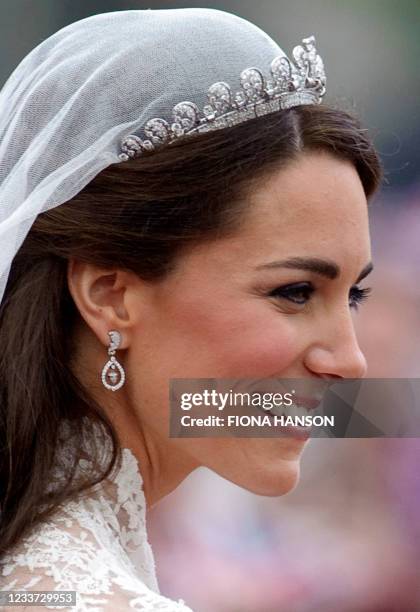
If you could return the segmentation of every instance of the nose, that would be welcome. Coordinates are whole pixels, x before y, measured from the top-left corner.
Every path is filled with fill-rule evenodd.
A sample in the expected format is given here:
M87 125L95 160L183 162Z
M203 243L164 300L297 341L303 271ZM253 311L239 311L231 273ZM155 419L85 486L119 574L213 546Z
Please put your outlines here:
M319 326L317 337L308 348L305 355L305 366L319 376L347 378L362 378L366 376L367 368L366 358L361 350L356 337L353 321L349 309L334 318L329 318L325 325Z

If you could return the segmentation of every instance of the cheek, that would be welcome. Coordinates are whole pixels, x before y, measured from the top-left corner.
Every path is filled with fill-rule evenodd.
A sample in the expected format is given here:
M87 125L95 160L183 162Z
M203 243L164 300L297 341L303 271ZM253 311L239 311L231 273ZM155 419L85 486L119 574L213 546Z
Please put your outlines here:
M271 322L267 320L263 326L250 320L247 326L234 329L230 334L219 338L219 356L223 365L224 376L236 378L269 377L281 376L296 360L298 356L298 348L293 327L289 324L278 319Z
M159 330L159 338L154 341L160 355L160 365L173 377L220 377L243 378L281 376L296 360L300 351L296 329L292 319L278 313L271 305L262 300L247 297L242 300L206 301L183 302L171 309L170 315L160 319L160 323L154 326L154 330Z

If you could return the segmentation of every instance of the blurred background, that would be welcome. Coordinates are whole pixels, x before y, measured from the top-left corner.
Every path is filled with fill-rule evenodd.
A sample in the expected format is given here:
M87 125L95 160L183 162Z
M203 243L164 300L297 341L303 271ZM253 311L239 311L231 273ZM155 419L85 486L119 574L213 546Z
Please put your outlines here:
M149 537L155 554L161 591L172 598L182 598L197 612L420 612L420 440L412 439L311 440L303 456L300 485L282 498L262 498L242 490L204 469L198 470L149 513ZM420 377L420 144L420 0L227 0L219 2L160 2L132 0L0 0L0 87L24 55L53 32L72 22L94 14L116 10L202 6L230 11L250 20L268 32L287 53L307 35L314 33L327 70L327 101L357 113L370 130L386 168L386 182L370 208L375 271L368 280L374 294L355 316L360 342L369 363L368 377Z

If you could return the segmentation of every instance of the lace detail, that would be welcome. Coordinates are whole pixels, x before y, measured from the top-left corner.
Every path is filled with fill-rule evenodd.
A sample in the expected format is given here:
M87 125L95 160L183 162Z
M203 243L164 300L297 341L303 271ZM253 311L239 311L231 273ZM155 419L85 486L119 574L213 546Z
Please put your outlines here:
M2 560L0 590L76 590L78 604L74 607L46 606L50 609L96 612L134 610L145 612L193 612L180 600L176 602L160 595L156 577L154 557L147 538L146 523L146 504L143 489L143 482L136 459L129 449L123 449L121 464L116 474L103 481L77 500L68 503L38 528ZM88 467L89 461L82 460L81 469ZM11 606L2 610L15 610Z

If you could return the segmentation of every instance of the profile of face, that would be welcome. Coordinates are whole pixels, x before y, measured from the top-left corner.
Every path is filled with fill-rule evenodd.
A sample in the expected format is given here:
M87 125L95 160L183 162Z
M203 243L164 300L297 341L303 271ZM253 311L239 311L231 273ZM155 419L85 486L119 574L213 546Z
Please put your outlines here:
M204 466L242 487L258 494L273 496L284 494L293 489L298 480L300 458L307 441L293 438L168 438L169 420L168 389L171 378L307 378L364 377L367 364L357 342L354 329L354 313L363 297L360 281L371 269L367 200L359 177L352 164L320 151L309 151L263 180L249 194L249 203L241 226L234 235L198 244L180 257L174 270L162 281L149 283L128 272L100 270L90 265L72 261L69 267L69 288L85 322L80 338L81 372L90 372L89 388L108 412L124 445L132 449L144 467L145 494L150 504L169 491L197 466ZM119 329L123 337L121 357L127 376L125 387L113 394L100 386L99 374L106 359L107 331Z

